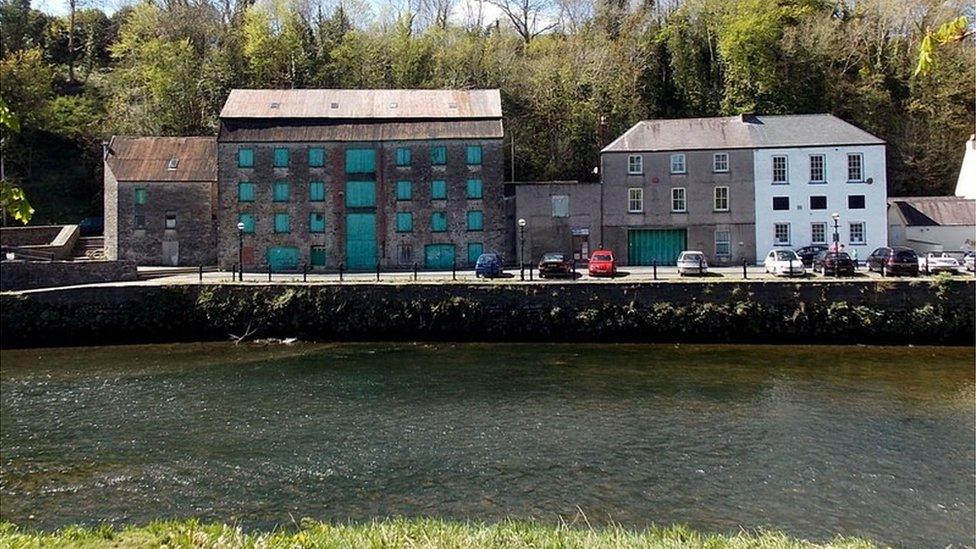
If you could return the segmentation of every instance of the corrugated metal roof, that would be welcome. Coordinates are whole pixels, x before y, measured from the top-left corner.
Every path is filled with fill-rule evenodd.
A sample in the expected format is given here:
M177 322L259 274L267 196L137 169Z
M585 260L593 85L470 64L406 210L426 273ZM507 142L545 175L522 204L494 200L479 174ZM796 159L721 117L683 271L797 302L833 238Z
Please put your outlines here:
M889 198L889 204L897 208L906 226L976 226L976 200L952 196L941 196L939 197L899 197Z
M729 117L650 120L639 122L605 148L603 152L706 150L717 149L740 149L845 145L883 145L884 141L857 127L829 114L812 114L808 115L748 115Z
M220 114L220 118L315 118L338 119L398 119L410 118L417 119L498 118L502 117L500 94L498 89L474 90L333 90L329 89L281 90L257 90L237 89L231 91Z
M115 136L110 142L106 161L107 165L118 181L172 182L179 181L193 182L198 181L217 181L216 141L215 137L123 137Z
M456 139L501 139L503 135L502 120L488 120L432 121L371 123L363 124L311 124L306 121L295 121L291 124L280 121L271 121L264 123L235 124L233 120L222 120L219 141L224 142L311 142L334 141L339 142Z

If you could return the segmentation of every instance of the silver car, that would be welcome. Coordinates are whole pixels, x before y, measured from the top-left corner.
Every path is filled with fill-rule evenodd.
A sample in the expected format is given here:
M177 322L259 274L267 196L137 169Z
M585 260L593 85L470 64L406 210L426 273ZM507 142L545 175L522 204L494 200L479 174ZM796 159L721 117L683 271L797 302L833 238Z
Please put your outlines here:
M699 251L682 251L677 260L677 268L679 276L692 275L703 275L707 273L708 266L704 254Z

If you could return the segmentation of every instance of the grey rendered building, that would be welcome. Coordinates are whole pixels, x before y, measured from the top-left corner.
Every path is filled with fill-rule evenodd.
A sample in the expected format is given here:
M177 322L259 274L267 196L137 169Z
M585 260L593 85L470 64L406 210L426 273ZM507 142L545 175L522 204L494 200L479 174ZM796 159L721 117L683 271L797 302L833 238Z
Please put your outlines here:
M238 264L239 238L243 239L243 267L282 270L302 268L365 270L380 266L389 268L470 266L483 251L503 251L511 248L503 195L502 113L499 90L233 90L221 112L218 145L219 200L217 262L224 270ZM238 235L238 222L244 224L243 236Z
M620 262L627 265L674 264L681 250L696 250L704 252L709 262L716 265L755 261L755 201L753 149L734 145L749 143L748 130L738 117L641 121L601 151L603 245L616 251Z
M132 260L141 265L197 266L214 264L216 259L215 210L217 186L216 141L213 137L120 137L116 136L104 146L104 232L106 257L112 260Z
M525 262L537 262L546 252L559 252L570 255L576 261L587 261L591 251L596 250L600 240L600 204L601 186L596 182L562 181L542 181L538 182L518 182L514 184L516 196L515 218L525 220L524 239ZM519 250L517 245L513 259L517 261Z

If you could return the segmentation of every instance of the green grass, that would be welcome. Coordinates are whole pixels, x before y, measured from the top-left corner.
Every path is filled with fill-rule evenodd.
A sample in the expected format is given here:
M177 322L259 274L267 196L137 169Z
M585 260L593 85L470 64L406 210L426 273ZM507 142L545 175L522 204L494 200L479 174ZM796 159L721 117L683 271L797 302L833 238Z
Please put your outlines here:
M111 547L116 548L158 547L245 548L310 547L337 548L397 547L414 548L607 548L630 547L665 548L811 548L816 547L861 548L876 547L871 542L850 538L837 538L825 543L815 543L797 539L773 531L743 532L730 535L703 534L682 525L636 531L614 526L596 528L511 521L490 524L454 522L428 519L392 519L360 524L327 524L304 519L300 528L274 532L245 532L240 527L218 524L204 524L195 520L154 522L144 526L132 526L116 529L107 526L92 528L67 527L53 533L31 532L9 523L0 523L0 548L74 547L79 548Z

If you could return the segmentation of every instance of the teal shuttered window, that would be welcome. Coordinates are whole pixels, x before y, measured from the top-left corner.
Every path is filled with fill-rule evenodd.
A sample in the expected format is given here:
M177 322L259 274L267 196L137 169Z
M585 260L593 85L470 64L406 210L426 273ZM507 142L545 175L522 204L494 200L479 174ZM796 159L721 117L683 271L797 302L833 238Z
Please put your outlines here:
M310 250L310 262L312 267L326 267L326 248L323 246L312 246Z
M287 148L279 147L274 149L274 167L288 167L289 163L289 151Z
M241 213L238 217L240 223L243 223L243 232L246 234L255 234L255 218L253 214L247 213Z
M468 165L478 165L482 164L482 146L478 145L468 145L466 151L466 160Z
M309 183L309 200L313 202L321 202L325 200L325 184L321 181L313 181Z
M273 192L273 202L286 202L290 200L290 187L288 182L283 181L279 181L274 183Z
M395 157L396 161L396 166L404 167L405 166L410 166L412 163L412 154L411 149L405 147L401 147L396 149Z
M413 229L413 216L411 212L397 212L396 217L396 232L411 232Z
M345 205L348 207L375 207L376 203L375 186L375 182L369 181L350 181L346 183L346 192Z
M134 191L134 200L136 205L142 205L146 204L147 200L147 192L145 188L135 188Z
M412 199L412 183L409 181L398 181L396 185L396 199L399 201L407 201Z
M483 230L483 211L467 211L467 231L479 231Z
M252 182L239 182L238 187L238 202L255 202L255 184Z
M446 181L442 180L433 180L431 183L431 198L434 200L443 200L447 198L447 188Z
M483 252L483 243L469 243L467 247L467 255L468 263L474 265L477 261L477 260Z
M431 232L447 232L447 216L446 212L433 212L431 215Z
M479 199L483 198L483 185L481 179L468 179L467 182L467 199Z
M238 151L238 167L247 168L252 168L254 165L254 153L253 149L249 148L240 148Z
M309 167L324 167L325 163L326 156L324 148L310 148L308 151L308 163Z
M324 233L326 224L324 214L320 212L312 212L309 216L309 233Z
M347 174L360 173L376 173L375 150L371 149L346 149L346 165L345 170Z
M444 146L436 146L431 148L431 165L445 165L447 162L447 148Z
M285 213L275 213L274 219L275 233L290 233L290 218L289 214Z

